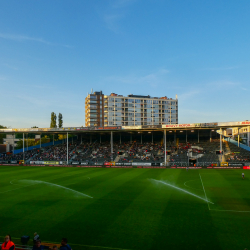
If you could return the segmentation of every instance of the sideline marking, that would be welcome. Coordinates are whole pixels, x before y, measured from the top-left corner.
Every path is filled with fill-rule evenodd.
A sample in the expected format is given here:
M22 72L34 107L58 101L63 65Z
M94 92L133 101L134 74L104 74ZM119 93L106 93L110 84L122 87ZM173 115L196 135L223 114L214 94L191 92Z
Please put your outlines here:
M214 203L210 201L199 196L187 191L186 190L175 186L165 182L159 180L151 179L157 182L159 182L163 184L171 187L186 193L202 200L206 201L208 204L208 202L214 204Z
M199 174L202 185L204 192L206 200L207 198L207 197L203 183L200 173ZM209 202L208 204L207 202L208 206L209 210L210 210ZM212 204L214 204L213 202Z
M184 183L184 187L185 186L189 188L197 190L202 190L200 189L191 187L185 184L188 182L198 180L200 179L195 179L193 180L189 180Z
M247 213L250 212L250 211L244 211L230 210L225 210L215 209L211 209L209 210L216 211L223 211L236 212L240 212L245 213L243 212Z
M245 211L231 210L227 210L215 209L211 209L209 205L209 204L208 202L208 207L210 211L219 211L226 212L224 211L233 212L238 212L245 213L249 213L250 211ZM202 179L200 174L199 173L201 181L205 195L205 197L207 197L206 194Z

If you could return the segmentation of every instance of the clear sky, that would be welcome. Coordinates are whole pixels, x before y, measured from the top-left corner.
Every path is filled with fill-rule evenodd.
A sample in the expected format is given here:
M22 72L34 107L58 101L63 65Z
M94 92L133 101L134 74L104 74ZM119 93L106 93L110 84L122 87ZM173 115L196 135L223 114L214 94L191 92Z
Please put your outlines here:
M179 123L230 121L242 121L250 118L249 104L250 86L250 1L212 0L111 0L38 0L34 1L0 0L0 124L13 127L49 127L51 111L63 114L64 126L84 126L84 101L88 92L101 90L106 94L113 92L124 95L133 94L149 95L158 97L165 96L174 98L178 94L179 104Z

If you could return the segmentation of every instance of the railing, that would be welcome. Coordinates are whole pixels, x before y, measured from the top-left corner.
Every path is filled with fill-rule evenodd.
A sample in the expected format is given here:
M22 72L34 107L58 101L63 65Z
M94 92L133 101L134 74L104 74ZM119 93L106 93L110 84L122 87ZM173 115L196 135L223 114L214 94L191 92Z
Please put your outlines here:
M61 144L66 143L67 139L65 137L65 139L54 141L54 144L53 141L48 143L45 143L41 144L41 148L50 146L54 145L58 145ZM24 148L24 152L35 149L39 149L40 148L40 144L37 145L28 147L26 147ZM15 150L14 149L14 154L22 153L23 152L23 148ZM74 138L73 136L73 140L76 140L77 139L76 135ZM71 143L70 140L72 140L72 136L70 139L69 137L69 143Z
M238 142L230 138L226 138L223 140L225 140L237 146L238 146ZM240 148L242 148L248 151L250 151L250 147L244 144L240 143L239 144Z

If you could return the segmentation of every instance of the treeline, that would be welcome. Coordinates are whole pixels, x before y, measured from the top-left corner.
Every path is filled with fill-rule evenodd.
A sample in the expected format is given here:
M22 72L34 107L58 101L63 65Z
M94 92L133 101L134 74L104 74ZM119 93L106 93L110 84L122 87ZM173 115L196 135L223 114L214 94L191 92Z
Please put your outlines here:
M52 111L51 116L50 128L57 128L57 117L55 113L53 112ZM58 128L62 128L63 126L63 117L61 113L59 113L58 118Z

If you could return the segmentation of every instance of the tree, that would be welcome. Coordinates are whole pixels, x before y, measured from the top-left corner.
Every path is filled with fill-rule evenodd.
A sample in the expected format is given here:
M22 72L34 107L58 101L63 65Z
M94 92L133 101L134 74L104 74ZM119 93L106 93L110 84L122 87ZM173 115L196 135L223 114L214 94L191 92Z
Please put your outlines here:
M30 128L39 128L37 126L33 126Z
M63 127L63 117L61 113L59 113L58 118L58 127L61 128Z
M50 128L57 128L56 122L57 118L56 114L53 112L52 111L51 116Z

